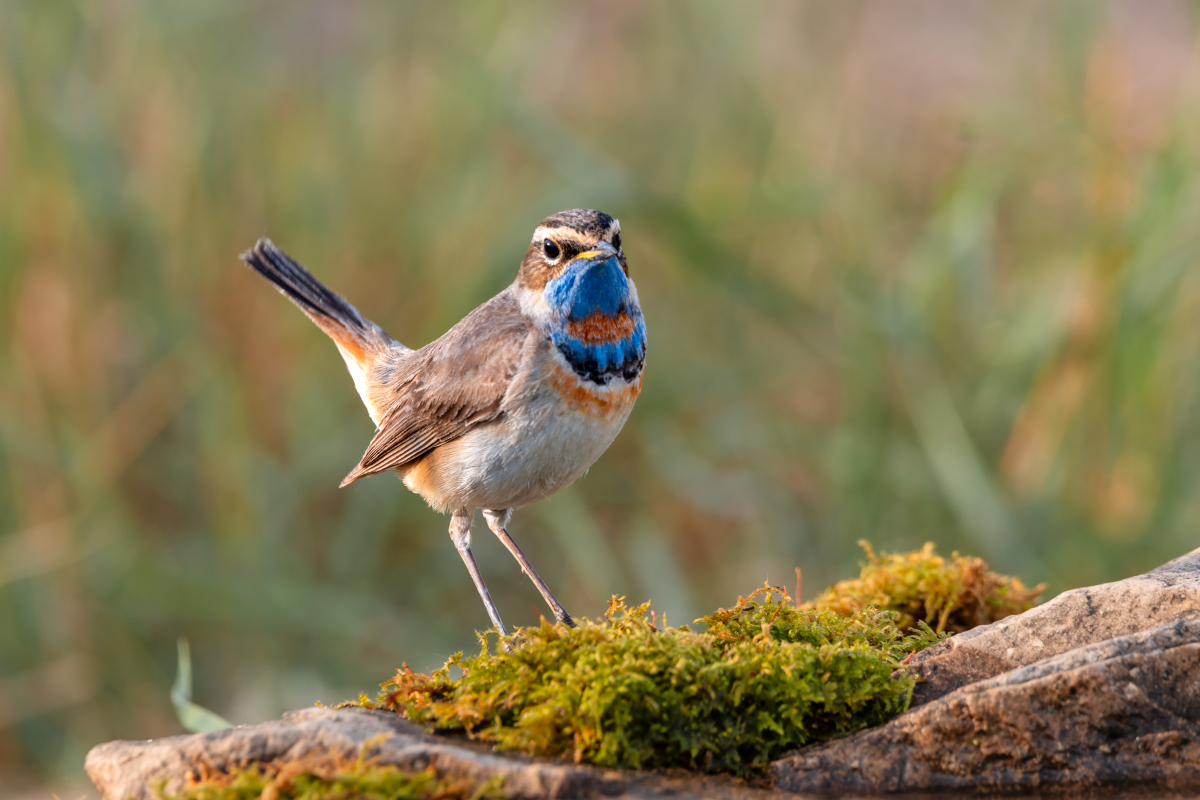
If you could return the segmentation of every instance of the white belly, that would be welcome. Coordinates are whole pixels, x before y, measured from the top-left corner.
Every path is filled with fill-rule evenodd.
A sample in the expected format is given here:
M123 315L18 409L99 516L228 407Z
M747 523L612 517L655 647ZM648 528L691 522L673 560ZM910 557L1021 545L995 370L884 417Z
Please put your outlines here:
M635 382L604 387L581 386L574 375L555 369L549 376L545 389L495 422L477 426L458 439L441 446L420 461L399 471L406 485L441 512L462 508L504 509L525 507L576 481L604 453L624 425L641 386L640 376Z

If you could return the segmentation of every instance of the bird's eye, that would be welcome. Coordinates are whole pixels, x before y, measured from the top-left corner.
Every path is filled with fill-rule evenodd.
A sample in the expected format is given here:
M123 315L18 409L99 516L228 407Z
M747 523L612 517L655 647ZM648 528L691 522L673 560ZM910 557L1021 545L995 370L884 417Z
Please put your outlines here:
M621 235L619 231L612 237L612 244L617 250L621 249Z
M543 251L547 258L556 259L560 256L561 251L558 245L550 239L545 239L543 242Z

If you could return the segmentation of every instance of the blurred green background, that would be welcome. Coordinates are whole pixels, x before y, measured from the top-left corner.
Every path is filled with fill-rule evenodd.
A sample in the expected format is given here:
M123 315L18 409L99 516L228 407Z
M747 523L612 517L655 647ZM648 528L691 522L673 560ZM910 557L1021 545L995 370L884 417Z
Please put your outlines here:
M0 5L0 772L8 789L78 776L85 751L99 741L180 733L168 696L179 634L190 638L198 702L242 724L371 689L403 661L424 669L473 642L486 617L440 518L389 475L337 489L373 430L334 347L298 311L239 263L236 255L267 234L401 341L420 347L511 281L535 223L560 208L598 207L618 216L651 333L645 390L623 434L582 482L514 518L512 533L573 614L597 616L611 592L653 601L677 625L803 567L806 597L856 570L859 537L891 551L934 541L1058 590L1133 575L1193 548L1200 540L1200 79L1194 2L477 3L2 1ZM507 622L535 623L540 599L496 540L477 522L475 552Z

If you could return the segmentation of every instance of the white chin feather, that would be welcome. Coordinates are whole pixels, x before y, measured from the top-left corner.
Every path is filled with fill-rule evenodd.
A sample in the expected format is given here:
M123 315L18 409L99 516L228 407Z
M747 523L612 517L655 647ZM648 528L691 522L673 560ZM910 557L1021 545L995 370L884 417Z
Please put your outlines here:
M543 291L518 286L514 286L514 290L523 313L540 328L545 329L549 327L556 321L559 314L551 308L545 299Z

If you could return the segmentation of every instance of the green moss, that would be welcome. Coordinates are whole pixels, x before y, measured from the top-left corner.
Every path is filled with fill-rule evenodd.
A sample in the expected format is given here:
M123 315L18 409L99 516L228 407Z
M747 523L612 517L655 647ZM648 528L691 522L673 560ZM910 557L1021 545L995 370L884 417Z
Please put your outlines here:
M896 611L878 609L869 606L858 608L845 615L832 611L796 605L783 589L765 587L740 600L730 609L721 609L698 620L707 624L707 633L725 642L737 642L752 638L767 626L772 638L782 642L804 643L817 647L837 644L866 646L896 659L901 659L938 641L940 637L926 625L918 623L912 633L904 635L897 623L900 615ZM780 595L780 601L774 600L774 593Z
M869 608L886 609L898 613L897 623L902 630L909 630L924 622L938 631L960 632L1022 612L1032 607L1045 587L1040 585L1028 590L1018 578L995 574L982 559L953 554L949 562L936 554L932 542L917 551L877 555L867 542L859 541L867 556L858 578L839 582L808 605L813 609L849 617Z
M279 800L502 800L505 796L501 788L502 780L496 779L480 784L438 778L432 767L420 772L407 772L393 766L379 765L361 758L352 764L331 766L314 763L291 763L283 771L272 771L260 765L254 765L225 774L211 775L178 795L165 795L160 789L155 793L163 800L258 800L267 796Z
M649 603L631 609L615 597L603 622L581 620L576 630L548 624L519 631L505 641L514 651L490 650L490 634L481 638L482 652L469 658L457 653L430 676L403 667L384 687L378 704L436 728L458 729L507 749L617 767L682 766L710 771L746 773L790 748L847 734L883 722L907 708L914 680L903 674L893 677L900 656L938 639L930 630L905 638L895 624L895 613L864 610L845 618L829 612L796 608L783 590L765 588L704 619L711 628L707 634L680 628L659 630L646 620Z

